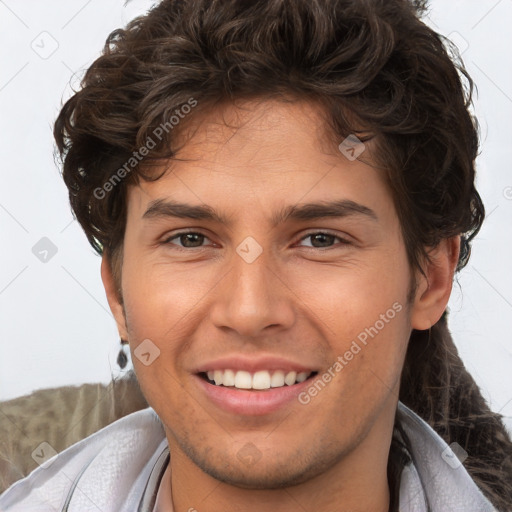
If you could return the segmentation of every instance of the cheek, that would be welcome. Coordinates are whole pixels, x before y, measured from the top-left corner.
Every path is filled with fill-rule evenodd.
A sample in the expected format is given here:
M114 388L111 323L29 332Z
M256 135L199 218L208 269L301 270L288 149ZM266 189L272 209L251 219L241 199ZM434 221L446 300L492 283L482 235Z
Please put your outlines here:
M313 262L279 275L286 279L296 298L298 307L303 306L315 313L325 326L331 328L332 333L350 337L356 336L359 330L372 325L396 303L400 304L405 312L409 286L408 267L405 256L398 251L388 255L379 253L378 257L351 262L346 260L342 265L323 265Z
M180 270L174 265L146 261L140 265L135 258L127 262L123 274L123 286L126 320L134 368L142 390L146 398L156 410L163 404L173 404L173 409L186 405L185 395L180 392L179 382L184 378L183 361L190 348L191 341L197 338L197 331L204 322L205 309L209 294L219 279L219 272L213 272L205 266ZM150 340L158 357L147 366L144 359L136 357L145 340Z
M168 331L174 327L181 328L180 323L190 323L189 316L197 309L214 286L217 273L213 273L205 267L191 266L181 267L164 262L147 260L142 264L136 258L131 261L127 261L123 273L123 291L128 327L131 331L145 329L147 335L151 335L160 340L164 333L173 334Z
M334 387L338 387L338 397L365 397L371 402L378 396L388 393L394 386L400 374L411 328L407 300L409 285L408 267L405 255L397 251L360 265L340 268L318 266L314 272L296 273L294 290L309 312L321 334L318 338L324 340L333 365L341 356L342 362L337 367Z

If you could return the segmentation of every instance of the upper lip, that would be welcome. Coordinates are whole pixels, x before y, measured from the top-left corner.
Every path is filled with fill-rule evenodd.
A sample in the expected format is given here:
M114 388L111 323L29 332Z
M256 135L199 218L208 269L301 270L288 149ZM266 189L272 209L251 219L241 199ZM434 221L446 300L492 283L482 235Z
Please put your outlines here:
M238 355L233 355L220 358L201 364L195 368L194 373L200 373L217 370L223 370L230 369L236 372L240 370L254 373L258 371L267 370L273 371L280 370L287 372L294 371L298 373L305 372L312 372L317 371L313 368L290 360L282 357L268 356L251 357Z

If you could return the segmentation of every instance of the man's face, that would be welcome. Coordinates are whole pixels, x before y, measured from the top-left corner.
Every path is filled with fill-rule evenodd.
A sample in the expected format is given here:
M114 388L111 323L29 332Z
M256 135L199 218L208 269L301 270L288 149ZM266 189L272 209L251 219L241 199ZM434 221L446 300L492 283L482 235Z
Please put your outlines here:
M322 119L315 106L307 103L245 103L243 110L228 106L200 118L164 177L129 189L122 280L126 323L135 369L144 395L164 423L172 454L180 454L212 477L244 487L272 488L308 480L334 466L359 448L382 450L382 436L390 435L398 394L398 383L411 327L411 308L406 305L411 277L399 223L382 171L328 148ZM223 219L178 217L161 205L166 201L207 208ZM281 215L309 204L338 202L338 215L329 215L313 206L302 215ZM295 370L310 377L305 382L282 386L281 369L285 376ZM207 381L205 373L216 369L229 385L220 387ZM276 388L253 390L233 388L233 376L239 386L276 384Z

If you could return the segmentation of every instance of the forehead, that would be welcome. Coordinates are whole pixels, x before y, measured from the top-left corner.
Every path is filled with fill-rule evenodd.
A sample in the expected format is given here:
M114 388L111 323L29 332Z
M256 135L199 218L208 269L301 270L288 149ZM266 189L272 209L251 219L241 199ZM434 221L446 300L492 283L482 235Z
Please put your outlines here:
M176 133L173 146L177 151L174 158L165 165L153 171L165 175L153 182L142 182L136 187L131 187L129 195L129 209L141 210L146 205L165 196L192 203L213 203L227 200L233 207L259 203L260 207L269 208L273 201L296 203L305 200L338 200L345 192L361 200L384 193L389 196L383 171L375 167L370 156L372 148L371 143L365 143L363 152L358 159L350 159L337 147L344 139L338 140L328 127L324 113L316 103L301 101L257 100L236 104L225 104L212 109L197 110Z
M191 150L196 157L202 150L203 155L213 156L217 151L237 151L239 158L251 156L251 152L263 147L272 150L273 159L281 152L285 158L290 158L292 149L299 154L307 150L317 156L341 156L338 148L340 136L334 133L327 123L328 113L319 102L293 98L274 99L268 98L257 99L223 103L211 108L205 105L202 110L200 103L189 119L185 118L181 126L178 126L174 143L179 149L179 157L184 158ZM260 150L259 159L263 157Z

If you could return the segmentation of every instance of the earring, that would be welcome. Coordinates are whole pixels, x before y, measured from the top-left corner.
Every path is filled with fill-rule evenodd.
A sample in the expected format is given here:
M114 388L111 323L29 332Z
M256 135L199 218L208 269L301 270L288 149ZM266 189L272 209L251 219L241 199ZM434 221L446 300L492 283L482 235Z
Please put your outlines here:
M128 345L128 341L125 340L121 338L120 343L121 343L121 347L117 357L117 363L121 370L122 370L126 367L128 360L128 358L124 349L124 345Z

